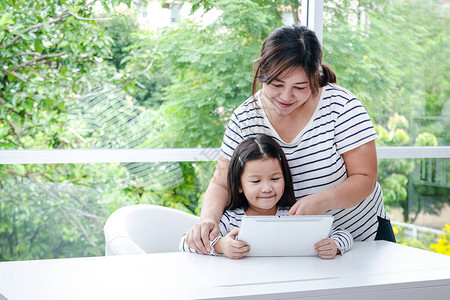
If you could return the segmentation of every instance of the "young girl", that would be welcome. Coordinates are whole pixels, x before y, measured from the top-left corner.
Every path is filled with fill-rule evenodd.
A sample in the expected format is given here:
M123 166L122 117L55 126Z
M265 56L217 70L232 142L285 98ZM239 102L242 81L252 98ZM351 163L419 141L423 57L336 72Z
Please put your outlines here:
M211 250L208 254L224 254L231 259L239 259L249 253L251 247L243 241L236 240L241 221L243 216L265 215L288 216L290 207L296 202L293 187L290 169L285 156L280 146L268 135L261 134L246 139L237 146L231 158L227 177L229 198L225 210L219 224L220 235L211 242ZM354 242L350 233L335 227L330 233L329 237L317 243L314 247L322 259L333 259L336 254L343 253L349 250ZM187 246L184 235L180 242L180 251L199 253Z

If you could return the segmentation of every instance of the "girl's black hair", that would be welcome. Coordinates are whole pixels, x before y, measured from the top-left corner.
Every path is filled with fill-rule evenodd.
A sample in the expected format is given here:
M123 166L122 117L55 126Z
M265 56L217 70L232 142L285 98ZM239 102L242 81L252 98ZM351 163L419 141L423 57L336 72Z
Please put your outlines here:
M262 46L260 57L255 62L255 74L253 79L252 94L257 91L259 83L265 83L269 84L280 76L284 71L299 68L303 69L309 79L311 90L315 96L318 92L319 88L331 83L336 83L337 78L334 72L322 63L322 48L316 34L305 26L292 25L280 27L276 29L267 37Z
M239 189L241 186L241 178L246 162L254 160L273 158L279 160L285 184L284 191L282 196L276 206L289 208L296 202L293 187L291 172L285 155L280 145L269 136L264 134L259 134L259 135L245 139L235 149L230 161L227 178L228 190L229 195L227 204L225 209L229 210L239 208L248 209L248 202L243 193L239 193Z

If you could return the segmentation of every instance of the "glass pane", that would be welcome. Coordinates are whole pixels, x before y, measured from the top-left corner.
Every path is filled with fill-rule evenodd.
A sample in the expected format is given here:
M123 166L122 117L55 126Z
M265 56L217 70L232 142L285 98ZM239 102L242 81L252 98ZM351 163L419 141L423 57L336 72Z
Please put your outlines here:
M324 59L337 73L339 84L353 92L364 104L377 127L380 136L377 146L395 146L412 145L423 146L450 145L450 102L448 98L450 85L448 78L450 74L448 36L448 16L445 9L446 1L401 0L397 1L325 1L324 16Z
M251 68L253 60L258 57L262 41L273 28L277 27L292 14L293 8L279 3L228 1L209 2L201 1L196 4L153 1L102 1L103 5L88 5L84 9L84 1L76 0L72 7L83 7L80 18L71 18L65 3L42 1L30 3L26 1L10 1L0 7L5 10L0 63L6 74L0 85L0 149L116 148L219 147L224 133L224 127L234 108L251 95ZM297 17L299 4L293 1Z
M397 1L324 1L324 36L323 40L324 60L337 72L338 84L350 90L362 101L372 119L378 134L377 146L426 146L449 145L450 109L448 98L449 84L448 80L450 69L448 60L449 52L446 23L449 16L445 14L446 1L401 0ZM450 236L450 203L448 169L448 158L443 159L395 160L379 160L379 181L383 189L385 205L393 221L398 241L422 248L427 249L441 237L441 243L435 245L445 245L439 251L443 254L448 246L447 240Z
M384 203L395 228L396 235L398 242L421 248L430 250L431 244L437 244L439 239L445 233L450 234L450 199L449 158L443 159L385 159L379 160L379 181L383 189Z
M214 162L188 163L88 164L24 165L4 165L0 167L0 261L92 256L104 255L104 242L103 227L108 216L120 206L143 203L167 206L192 213L198 214L202 196L211 177L215 166Z

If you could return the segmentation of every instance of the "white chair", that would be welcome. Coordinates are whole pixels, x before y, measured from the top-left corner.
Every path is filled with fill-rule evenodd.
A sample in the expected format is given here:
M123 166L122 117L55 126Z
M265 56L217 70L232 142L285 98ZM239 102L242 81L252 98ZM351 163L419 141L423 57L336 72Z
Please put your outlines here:
M105 255L123 255L168 252L177 252L181 236L188 231L190 227L197 223L199 219L198 217L178 210L161 206L145 204L126 206L118 209L109 216L104 226L105 242Z

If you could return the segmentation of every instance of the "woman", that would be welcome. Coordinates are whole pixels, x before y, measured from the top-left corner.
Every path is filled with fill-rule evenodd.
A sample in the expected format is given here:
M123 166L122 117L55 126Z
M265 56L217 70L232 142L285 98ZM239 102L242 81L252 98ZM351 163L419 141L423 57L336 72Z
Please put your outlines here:
M256 61L256 71L253 83L253 95L237 108L232 116L225 133L216 170L204 196L200 220L186 235L186 243L195 250L206 254L211 250L210 243L219 233L218 225L228 197L226 176L229 162L234 150L243 139L258 134L266 134L274 138L280 145L285 153L291 170L295 194L297 201L288 213L293 215L314 214L332 214L335 219L335 225L349 231L356 242L380 239L395 241L389 219L383 205L382 191L377 181L377 161L375 143L376 133L368 115L358 99L349 91L335 84L337 78L331 69L322 64L322 49L314 32L303 26L286 26L274 30L263 43L260 57ZM261 84L262 88L256 91Z

